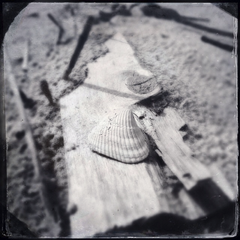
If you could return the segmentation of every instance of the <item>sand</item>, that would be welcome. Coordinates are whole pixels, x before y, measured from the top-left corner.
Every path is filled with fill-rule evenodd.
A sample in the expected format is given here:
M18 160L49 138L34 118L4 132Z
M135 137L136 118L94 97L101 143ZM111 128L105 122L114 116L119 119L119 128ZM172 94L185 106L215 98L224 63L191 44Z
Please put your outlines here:
M5 89L7 156L7 176L8 210L27 225L31 231L41 236L67 236L71 233L68 211L68 178L65 165L64 142L59 103L60 98L70 93L81 85L88 75L87 64L95 61L106 54L108 50L104 43L112 36L118 32L122 34L131 46L141 66L154 74L158 83L170 96L167 100L170 106L176 109L180 115L188 125L189 131L185 141L192 150L196 158L207 166L215 161L232 187L236 191L236 175L238 150L237 143L237 68L236 55L232 33L236 31L236 19L211 4L157 4L164 8L160 14L153 16L141 10L143 5L123 4L124 8L116 14L112 15L112 4L93 4L73 3L69 4L45 3L31 3L16 17L4 39L4 48L8 53L12 68L12 73L21 92L21 97L24 104L25 113L31 128L39 162L41 166L43 183L46 189L49 207L53 213L54 218L50 221L42 214L46 206L38 196L42 182L34 177L33 164L26 137L26 133L16 106L17 99L8 83L9 74L5 71ZM63 79L63 75L68 65L86 21L89 15L101 16L100 20L92 26L89 36L67 81ZM231 47L231 51L203 41L203 36ZM59 42L59 28L48 15L50 14L64 30ZM28 58L24 57L26 46L28 46ZM156 102L155 107L162 103Z

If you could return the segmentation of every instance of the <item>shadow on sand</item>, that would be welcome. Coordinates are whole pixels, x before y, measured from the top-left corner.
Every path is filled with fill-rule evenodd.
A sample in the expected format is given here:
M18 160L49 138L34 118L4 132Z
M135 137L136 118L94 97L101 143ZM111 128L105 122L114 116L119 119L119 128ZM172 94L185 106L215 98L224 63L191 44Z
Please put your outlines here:
M156 17L154 18L161 19L172 20L177 22L183 24L211 33L233 38L233 33L230 32L208 27L194 22L195 21L202 21L209 22L209 20L208 19L198 18L188 17L182 16L175 10L169 8L165 8L160 6L156 4L150 4L148 5L141 8L141 9L145 16L152 17Z
M105 233L97 234L94 236L99 237L104 236L108 237L125 236L159 236L170 235L185 236L193 234L204 234L207 230L208 234L220 234L227 235L231 236L236 231L235 220L235 204L231 203L226 207L215 213L195 220L190 220L180 216L168 213L162 213L149 218L141 218L132 222L131 224L125 227L115 227Z

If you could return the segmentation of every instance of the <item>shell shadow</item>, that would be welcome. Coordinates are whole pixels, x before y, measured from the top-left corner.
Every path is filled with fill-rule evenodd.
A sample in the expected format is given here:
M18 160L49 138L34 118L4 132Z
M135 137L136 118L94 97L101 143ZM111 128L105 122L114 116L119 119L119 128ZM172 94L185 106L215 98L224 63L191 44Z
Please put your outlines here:
M143 106L154 112L159 115L160 114L161 114L166 107L170 106L172 102L178 101L178 99L173 99L170 92L162 89L160 92L154 95L144 99L136 103L136 105L141 106Z
M101 156L110 160L112 160L128 165L135 165L141 163L145 161L147 161L148 157L147 157L144 159L138 162L126 162L118 160L119 159L112 158L106 155L100 153L96 151L92 150L92 152L97 154Z

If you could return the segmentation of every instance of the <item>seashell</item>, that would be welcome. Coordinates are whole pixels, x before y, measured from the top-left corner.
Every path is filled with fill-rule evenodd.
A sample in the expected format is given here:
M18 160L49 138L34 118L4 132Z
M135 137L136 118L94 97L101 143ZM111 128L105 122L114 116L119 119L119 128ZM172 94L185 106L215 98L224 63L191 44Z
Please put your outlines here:
M149 152L149 147L147 138L143 131L138 127L131 110L128 109L123 111L118 114L114 113L113 117L109 117L104 120L96 127L92 131L89 135L88 138L91 150L98 153L105 155L113 159L126 163L135 163L139 162L143 160L148 156Z

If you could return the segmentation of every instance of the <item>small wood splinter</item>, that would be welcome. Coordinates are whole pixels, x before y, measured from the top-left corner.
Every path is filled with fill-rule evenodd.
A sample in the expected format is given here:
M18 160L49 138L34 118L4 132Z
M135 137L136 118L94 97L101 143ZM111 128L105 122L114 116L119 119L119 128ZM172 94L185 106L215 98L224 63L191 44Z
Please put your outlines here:
M29 53L29 47L30 41L28 40L26 40L23 52L23 58L22 69L25 73L26 72L28 71L28 67Z
M53 100L52 95L48 86L48 84L46 80L42 80L40 84L41 89L43 93L47 98L49 102L49 104L54 105L54 101Z

